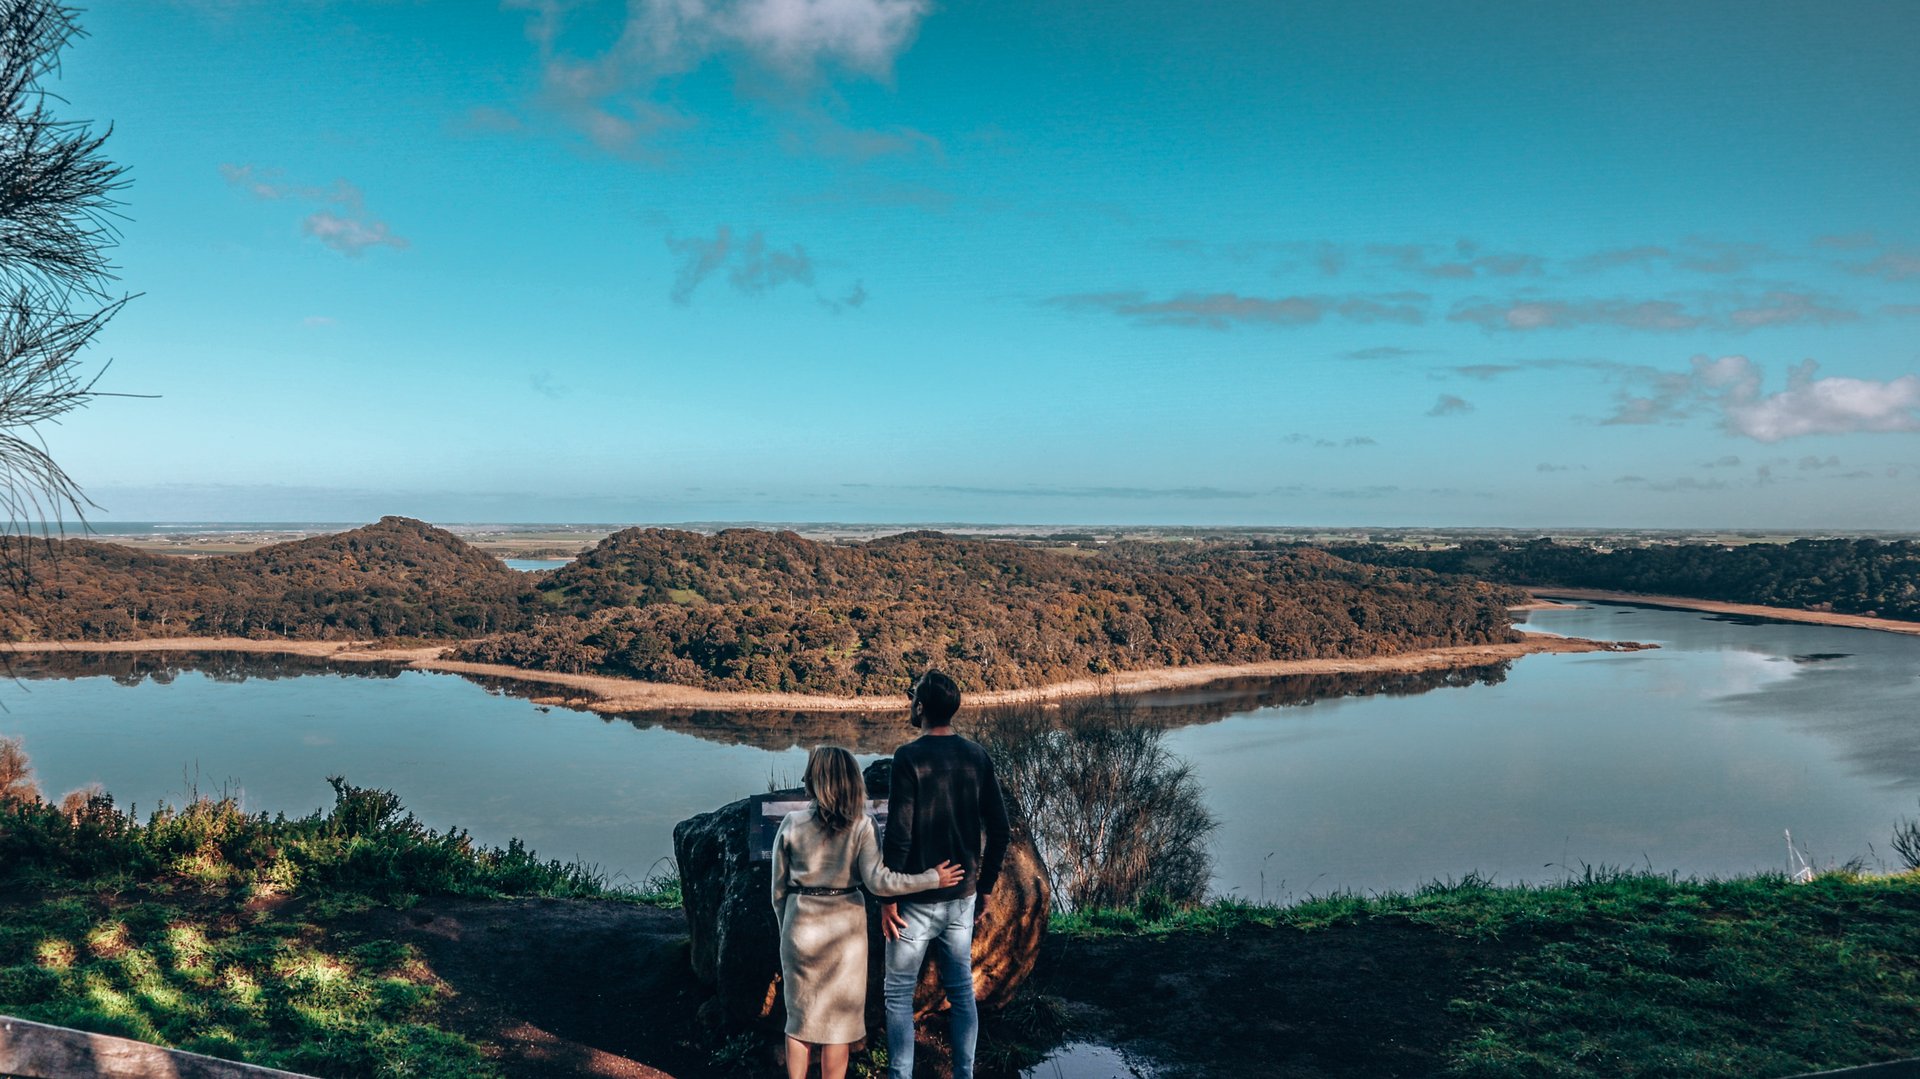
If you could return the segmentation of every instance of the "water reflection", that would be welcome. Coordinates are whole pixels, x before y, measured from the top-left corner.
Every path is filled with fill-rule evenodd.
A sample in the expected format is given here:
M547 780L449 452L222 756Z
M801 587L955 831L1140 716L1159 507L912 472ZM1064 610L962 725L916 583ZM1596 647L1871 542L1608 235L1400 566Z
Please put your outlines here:
M455 675L498 695L588 712L644 730L663 729L718 743L776 750L836 743L865 754L887 754L912 735L902 712L831 712L779 710L708 710L617 712L598 709L591 698L566 696L566 689L535 681L488 675ZM1407 697L1439 689L1498 685L1509 676L1511 662L1416 672L1357 672L1237 679L1128 696L1128 709L1134 720L1166 728L1192 726L1263 709L1307 706L1319 701L1351 697ZM258 653L189 651L161 653L24 653L15 657L14 676L29 680L107 677L119 685L170 684L184 672L197 672L220 684L319 675L392 679L409 668L403 663ZM1032 705L972 709L972 720L987 725L1003 716L1032 710ZM1078 707L1081 701L1043 706L1050 711Z
M109 652L11 653L7 659L12 677L29 680L69 680L103 676L122 686L134 687L150 681L160 685L172 684L182 673L195 672L219 683L238 684L254 679L273 680L319 675L391 679L407 669L406 664L389 661L358 661L285 654L208 651L181 651L177 652Z
M1340 888L1403 888L1476 870L1500 879L1553 879L1582 864L1630 864L1704 875L1783 867L1783 828L1825 862L1885 850L1893 821L1912 814L1920 791L1920 638L1794 623L1744 624L1681 611L1599 605L1533 613L1529 628L1574 636L1655 641L1654 652L1532 656L1517 665L1406 674L1362 673L1232 681L1135 697L1134 715L1167 731L1168 748L1191 763L1221 824L1214 843L1214 891L1270 899ZM512 680L460 678L332 659L270 655L90 653L11 657L18 683L0 679L0 732L23 736L46 789L55 793L99 779L126 802L180 797L182 765L198 761L209 779L242 778L253 809L302 813L326 803L325 775L396 789L435 827L464 826L488 844L520 836L547 856L584 858L640 877L669 849L673 823L742 795L797 782L806 747L826 741L881 755L913 735L901 715L717 711L587 718L590 702L560 702L564 689Z

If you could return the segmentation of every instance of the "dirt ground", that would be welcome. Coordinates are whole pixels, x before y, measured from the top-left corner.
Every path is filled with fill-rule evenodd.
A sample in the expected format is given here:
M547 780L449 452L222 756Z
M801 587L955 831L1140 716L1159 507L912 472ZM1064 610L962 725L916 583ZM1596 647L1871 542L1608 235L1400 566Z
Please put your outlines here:
M1465 1033L1446 1008L1450 1000L1471 995L1473 970L1498 963L1503 943L1474 943L1416 927L1373 923L1362 931L1340 928L1312 932L1252 925L1227 931L1088 938L1049 937L1039 972L1023 996L1049 1000L1066 1022L1050 1039L1112 1045L1150 1064L1156 1079L1223 1079L1258 1075L1283 1079L1388 1079L1435 1074L1442 1049ZM588 1076L612 1079L727 1079L778 1074L759 1052L738 1066L720 1058L698 1015L707 994L689 976L682 913L605 901L529 900L498 902L445 900L369 914L364 930L414 944L457 996L456 1023L470 1038L500 1046L499 1062L512 1079ZM936 1033L923 1040L921 1074L937 1079L946 1072ZM1012 1019L988 1016L982 1038L1022 1038Z
M1363 933L1339 929L1312 932L1251 926L1231 931L1088 940L1050 937L1036 990L1064 1000L1078 1039L1099 1041L1148 1058L1157 1079L1224 1079L1257 1075L1274 1079L1381 1079L1432 1075L1439 1070L1441 1049L1464 1033L1446 1009L1450 1000L1468 995L1471 971L1492 962L1499 943L1473 943L1416 928L1372 924Z
M367 915L366 932L416 945L435 974L456 993L456 1025L477 1042L500 1045L499 1063L512 1079L555 1079L584 1076L612 1079L701 1079L714 1074L695 1014L706 995L692 980L686 952L685 920L682 912L615 902L535 899L507 901L428 900L406 911L379 910Z

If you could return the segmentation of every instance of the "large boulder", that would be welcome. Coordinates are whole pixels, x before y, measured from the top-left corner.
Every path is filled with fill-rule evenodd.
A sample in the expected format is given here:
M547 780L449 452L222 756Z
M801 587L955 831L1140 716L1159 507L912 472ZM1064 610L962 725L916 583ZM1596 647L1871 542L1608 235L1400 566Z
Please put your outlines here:
M714 989L720 1008L733 1024L778 1027L784 1023L784 1004L780 996L779 929L770 900L770 863L750 860L751 799L743 799L678 823L674 831L675 855L680 869L695 977ZM998 883L987 901L986 915L974 937L973 964L976 996L984 1010L1005 1006L1035 966L1048 920L1050 896L1042 864L1032 842L1016 830ZM869 966L868 1027L877 1034L883 1027L881 981L884 942L879 931L878 901L868 897ZM923 1017L946 1006L930 961L916 992L916 1011ZM890 761L882 760L866 771L870 796L885 798Z

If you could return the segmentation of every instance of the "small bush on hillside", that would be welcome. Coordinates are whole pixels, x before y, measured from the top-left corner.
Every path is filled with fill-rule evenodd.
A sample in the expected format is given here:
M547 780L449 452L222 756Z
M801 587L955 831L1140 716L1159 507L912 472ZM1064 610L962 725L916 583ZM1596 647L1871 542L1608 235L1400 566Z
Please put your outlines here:
M1026 827L1047 866L1055 902L1076 910L1152 905L1163 909L1202 901L1212 872L1208 841L1218 822L1206 807L1203 790L1187 764L1164 748L1165 730L1142 723L1117 702L1080 708L1055 721L1038 712L1012 713L990 721L979 733L1006 787L1011 811Z
M1920 870L1920 821L1912 818L1902 818L1896 824L1890 843L1908 871Z

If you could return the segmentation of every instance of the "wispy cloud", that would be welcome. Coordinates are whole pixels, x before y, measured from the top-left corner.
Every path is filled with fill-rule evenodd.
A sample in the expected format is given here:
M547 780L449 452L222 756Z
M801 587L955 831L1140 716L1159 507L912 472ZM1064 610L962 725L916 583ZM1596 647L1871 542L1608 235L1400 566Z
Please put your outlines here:
M1359 435L1342 438L1333 438L1311 435L1299 432L1294 432L1280 437L1278 441L1283 444L1294 445L1309 445L1319 448L1364 448L1378 445L1377 440L1369 436Z
M1848 267L1852 272L1889 281L1904 281L1920 276L1920 249L1900 247L1890 247L1871 260Z
M1872 232L1857 232L1846 234L1830 234L1816 237L1812 244L1819 249L1846 251L1868 249L1878 245L1878 240Z
M927 485L891 486L887 489L980 496L1031 498L1145 500L1165 499L1202 501L1247 499L1255 497L1261 492L1205 486L1141 487L1137 486L1060 486L1038 485L1014 486ZM847 487L871 487L865 484L843 484Z
M1479 277L1537 276L1544 272L1547 262L1542 256L1517 252L1487 252L1471 240L1461 239L1450 247L1420 244L1376 244L1368 246L1367 253L1388 263L1400 271L1422 277L1445 280L1469 280Z
M1725 489L1730 485L1725 481L1714 477L1704 480L1688 475L1684 475L1668 480L1653 480L1643 476L1630 474L1619 477L1613 482L1618 485L1636 486L1645 490L1664 493L1717 491Z
M1394 360L1422 354L1423 350L1391 346L1377 346L1342 353L1342 358L1361 361Z
M1689 236L1674 244L1644 244L1603 250L1573 259L1564 265L1573 273L1600 273L1622 269L1652 270L1659 268L1669 268L1709 275L1726 275L1742 273L1756 265L1789 257L1760 243L1721 240L1702 236Z
M528 11L527 37L537 48L542 71L538 103L603 151L642 159L658 155L657 136L695 123L671 102L670 83L714 61L732 68L736 84L799 123L789 137L806 136L818 150L859 156L923 149L933 140L907 128L868 132L845 125L828 106L828 84L842 77L889 83L896 60L911 44L933 6L930 0L629 0L617 38L605 52L587 58L567 53L561 43L573 5L557 0L508 0L508 6Z
M721 224L711 239L700 237L668 237L667 248L682 260L670 296L675 303L686 305L704 282L717 271L727 267L727 280L737 290L746 294L762 294L789 282L811 288L814 283L814 265L804 248L797 244L784 248L771 247L759 230L737 240L731 227ZM858 289L863 302L865 289Z
M1426 414L1432 417L1440 417L1463 414L1473 411L1475 407L1469 402L1455 395L1449 394L1441 394Z
M1693 329L1705 324L1706 318L1687 311L1683 305L1675 301L1614 299L1595 300L1518 299L1503 301L1467 301L1457 305L1447 316L1448 321L1477 325L1490 332L1520 332L1596 325L1622 329L1653 331L1676 331Z
M1737 293L1696 296L1691 303L1676 299L1573 299L1524 297L1501 300L1472 299L1457 303L1447 316L1448 321L1476 325L1491 333L1524 332L1592 327L1649 332L1679 332L1703 329L1743 331L1800 324L1829 325L1860 320L1863 315L1835 299L1807 291L1772 289L1755 296Z
M1730 311L1727 318L1734 327L1744 329L1766 326L1809 323L1823 325L1860 320L1859 312L1842 307L1835 301L1804 292L1775 290L1767 292L1757 301Z
M392 232L388 224L366 212L364 194L358 187L342 179L323 187L288 183L280 169L264 169L254 165L225 163L220 166L220 172L229 184L261 200L272 201L286 200L324 204L330 208L312 211L301 222L302 233L349 257L359 257L369 248L382 246L404 250L411 245L407 239Z
M332 213L328 211L317 211L302 220L302 230L304 234L314 237L327 246L349 256L357 257L370 247L383 246L404 249L409 246L409 241L392 233L386 222Z
M1222 330L1238 325L1289 327L1315 324L1332 317L1356 323L1390 322L1416 325L1426 318L1422 306L1430 297L1416 293L1332 296L1316 295L1256 296L1231 292L1185 293L1156 299L1141 290L1058 295L1047 299L1044 303L1069 310L1101 310L1143 325L1192 327Z
M1446 369L1463 377L1481 381L1491 381L1503 375L1525 370L1525 365L1513 363L1477 363L1479 364L1456 365Z

